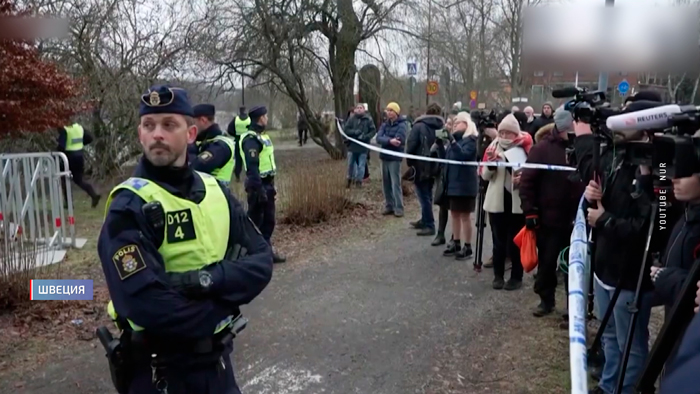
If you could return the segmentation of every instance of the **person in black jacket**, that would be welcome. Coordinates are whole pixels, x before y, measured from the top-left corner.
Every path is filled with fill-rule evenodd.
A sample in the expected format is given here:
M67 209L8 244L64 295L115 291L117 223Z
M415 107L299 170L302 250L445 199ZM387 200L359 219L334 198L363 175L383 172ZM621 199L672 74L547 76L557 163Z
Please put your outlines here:
M439 206L439 213L437 234L431 245L436 246L446 244L445 233L449 215L449 199L445 191L444 172L447 167L443 164L438 164L438 170L440 175L436 178L435 192L433 201L435 205ZM452 130L452 126L453 116L448 116L445 121L445 125L443 131L436 138L435 143L431 148L430 156L434 158L446 159L446 150L449 143L450 134ZM452 237L450 244L454 241Z
M633 302L640 270L646 271L642 285L637 320L632 340L632 345L623 385L623 394L632 393L634 385L643 369L648 353L649 332L648 327L652 303L652 282L649 276L651 259L643 260L646 237L648 233L653 193L649 168L640 166L637 177L637 166L626 162L620 147L608 147L600 155L600 173L593 169L594 138L590 126L581 122L574 122L575 138L574 145L580 177L587 186L584 195L589 205L587 217L588 222L594 229L593 241L596 246L594 258L594 293L598 318L602 320L617 285L622 289L613 310L613 315L604 329L602 344L605 357L602 375L598 385L592 392L598 394L612 394L615 390L628 328L632 317L628 305ZM647 186L640 193L635 186L637 182ZM600 175L593 179L594 172Z
M368 144L376 134L376 128L372 119L369 113L367 113L363 103L360 103L355 107L353 115L349 116L345 123L345 132L348 136L366 144ZM345 141L348 151L348 165L347 188L350 188L353 184L357 187L361 187L365 171L367 158L369 153L369 149L349 140Z
M418 226L413 225L420 228L416 235L423 236L430 236L435 235L435 224L433 212L433 189L437 166L432 162L407 159L407 164L415 170L415 174L414 183L416 195L421 205L421 218L418 222ZM444 127L444 120L440 115L442 111L441 107L434 103L429 105L425 115L417 118L407 138L407 146L406 153L412 155L429 157L431 148L435 142L437 133Z
M444 256L454 256L458 260L464 260L472 256L471 240L474 231L470 215L476 210L476 198L478 191L477 167L452 164L447 164L443 177L445 192L449 200L449 208L452 219L452 229L454 240L443 253ZM457 161L476 161L478 131L468 112L460 112L454 118L450 142L447 148L446 159ZM463 247L460 241L464 242Z
M535 133L544 126L554 122L553 115L553 107L551 102L547 102L542 106L541 115L533 121L528 123L530 128L527 131L534 137Z
M668 241L667 248L661 258L662 267L651 267L651 278L654 285L655 304L665 306L665 317L669 316L671 309L680 296L680 292L697 257L700 257L700 173L689 177L673 179L675 200L682 202L687 202L684 215L675 225ZM671 366L667 364L665 373L671 373ZM668 359L673 359L675 355L671 354Z

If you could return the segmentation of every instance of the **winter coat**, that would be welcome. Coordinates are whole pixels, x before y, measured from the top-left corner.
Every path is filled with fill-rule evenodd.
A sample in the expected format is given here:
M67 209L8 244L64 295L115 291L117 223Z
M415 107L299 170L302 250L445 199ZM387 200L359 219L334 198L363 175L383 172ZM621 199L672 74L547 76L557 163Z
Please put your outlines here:
M600 154L600 168L607 169L602 180L603 195L602 202L605 211L596 223L594 234L596 246L594 270L597 277L608 286L620 285L623 290L635 290L643 258L646 240L648 233L653 192L651 175L637 176L637 166L622 161L621 152L608 148ZM593 178L593 159L594 139L593 135L582 135L575 138L574 145L578 171L585 185ZM653 288L649 272L651 261L651 255L645 262L642 291L649 291ZM648 185L640 193L637 189L637 183ZM618 164L615 169L611 169L613 161Z
M444 127L444 119L436 115L425 115L418 118L413 125L407 139L406 153L418 156L430 157L430 149L435 142L437 133ZM435 163L411 159L407 159L407 164L416 169L415 179L419 181L424 181L433 179L435 174L434 168L436 167Z
M363 115L358 115L354 114L346 120L343 131L349 136L362 142L369 144L371 140L376 134L376 128L372 119L368 113L364 113ZM369 149L349 140L345 140L346 144L348 147L348 151L352 153L362 153L366 154L369 153Z
M684 215L675 225L669 239L664 255L660 259L666 268L659 274L654 285L658 298L665 306L670 307L675 303L685 280L694 263L696 253L700 258L700 203L686 206Z
M537 131L538 131L543 127L550 124L553 124L554 122L553 114L547 117L543 114L542 114L533 121L529 125L530 129L525 131L527 131L534 137Z
M408 131L408 126L406 120L403 116L399 116L395 121L387 120L381 125L376 138L377 143L384 149L399 152L404 152L405 148ZM400 157L389 155L384 153L380 153L380 159L388 161L401 161L404 160ZM399 140L401 144L398 146L391 145L389 141L394 138Z
M519 187L522 211L527 215L534 214L538 215L541 226L553 228L568 228L572 227L578 205L585 186L576 175L566 171L554 171L525 168L522 172L520 187ZM563 140L560 133L554 131L554 124L552 123L541 128L535 135L535 144L529 153L527 163L568 166L566 158L566 151L567 141Z
M482 167L481 177L489 183L485 195L483 208L486 212L493 213L503 213L505 210L505 199L506 185L512 185L512 170L501 167ZM518 188L512 188L511 196L512 206L512 214L522 214L521 203ZM498 148L498 155L503 159L503 151ZM508 149L521 149L527 151L520 146L514 146ZM491 144L498 144L497 139Z
M443 181L446 188L447 196L454 197L476 197L478 190L477 167L452 164L447 164L444 173ZM476 161L477 139L476 135L465 137L460 133L453 134L455 141L448 145L446 153L446 159L458 161Z

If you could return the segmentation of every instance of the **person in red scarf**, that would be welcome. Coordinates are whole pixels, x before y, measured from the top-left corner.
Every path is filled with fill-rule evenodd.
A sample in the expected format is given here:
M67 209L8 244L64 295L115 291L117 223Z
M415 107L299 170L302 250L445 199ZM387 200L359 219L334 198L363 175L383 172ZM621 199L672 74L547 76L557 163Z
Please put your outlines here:
M489 215L489 221L492 231L494 250L493 262L494 268L493 289L517 290L522 286L523 270L520 260L520 253L518 248L512 240L525 224L524 216L520 207L519 187L520 179L520 170L510 168L491 166L480 167L481 177L489 182L487 191L484 199L484 209ZM507 161L506 151L515 150L521 150L524 155L528 154L532 145L532 139L529 134L520 130L519 121L510 113L498 124L498 136L486 149L483 160L485 162ZM511 259L512 265L511 276L507 283L504 281L505 267L505 261L508 254Z

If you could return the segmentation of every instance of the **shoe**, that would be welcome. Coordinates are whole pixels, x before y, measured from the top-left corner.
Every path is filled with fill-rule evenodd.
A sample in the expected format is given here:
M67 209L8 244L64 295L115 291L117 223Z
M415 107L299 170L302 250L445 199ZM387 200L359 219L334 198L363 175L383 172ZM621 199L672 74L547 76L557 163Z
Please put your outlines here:
M352 180L348 179L347 181L346 188L348 189L350 188L352 184Z
M522 286L522 280L515 280L511 279L506 282L504 289L510 291L520 289Z
M435 229L425 228L421 229L416 233L416 235L421 236L431 236L436 234L436 233Z
M446 242L444 235L445 234L442 234L438 233L434 240L432 241L431 246L437 246L445 244Z
M607 394L599 387L597 387L589 391L589 394Z
M542 317L550 314L555 311L554 310L554 303L550 301L545 301L543 298L540 303L535 309L532 314L536 317Z
M91 206L92 208L96 208L100 201L101 197L101 195L96 195L98 196L92 197Z
M273 253L273 264L285 263L286 262L286 258L283 256L276 254L278 253Z
M404 216L404 213L402 212L395 211L394 214L394 216L399 218Z
M356 188L361 189L363 186L363 184L361 180L359 181L355 181L355 186Z
M471 246L467 246L465 245L460 251L455 254L456 261L457 260L462 261L472 257L473 253Z
M483 268L493 268L493 257L490 257L487 261L482 264Z
M382 215L386 216L391 215L395 214L393 213L395 212L391 209L385 209L382 213Z
M415 229L421 229L423 228L423 224L421 220L417 220L409 223L410 226Z
M449 244L443 253L443 256L448 256L448 257L456 255L459 250L460 252L461 246L459 242L460 241L454 241Z
M236 175L235 177L235 181L238 182L240 182L241 178L240 179L240 175Z
M500 290L504 288L505 282L503 278L495 278L493 281L492 285L493 289Z

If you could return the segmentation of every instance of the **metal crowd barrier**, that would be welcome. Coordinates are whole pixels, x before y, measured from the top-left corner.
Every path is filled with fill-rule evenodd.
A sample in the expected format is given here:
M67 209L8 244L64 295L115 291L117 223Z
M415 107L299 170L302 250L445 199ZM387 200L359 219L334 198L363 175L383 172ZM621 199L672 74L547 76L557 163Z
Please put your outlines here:
M66 155L60 152L42 152L44 153L0 154L0 242L4 242L4 251L13 250L9 244L15 242L33 244L36 248L36 267L58 263L64 259L68 248L83 248L87 239L76 238L69 164ZM61 188L65 186L65 199Z

